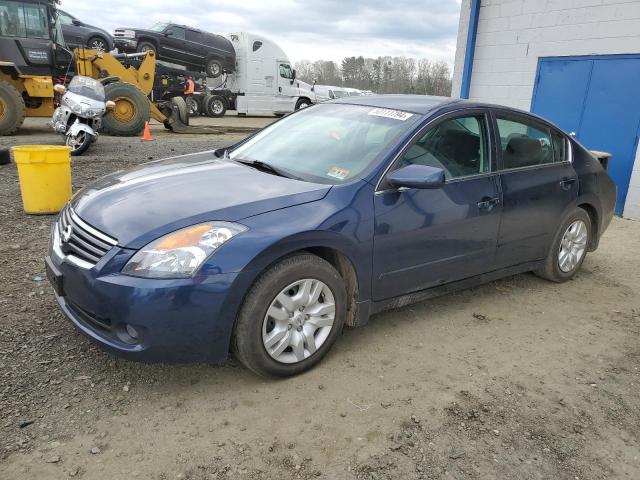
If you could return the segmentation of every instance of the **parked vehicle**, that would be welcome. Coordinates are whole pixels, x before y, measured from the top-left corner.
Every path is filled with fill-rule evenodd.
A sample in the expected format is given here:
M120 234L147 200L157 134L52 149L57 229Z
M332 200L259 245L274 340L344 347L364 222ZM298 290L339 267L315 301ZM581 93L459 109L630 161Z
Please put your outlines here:
M346 87L345 90L349 96L361 96L363 95L362 91L357 89L353 88Z
M371 314L528 270L557 283L569 280L578 272L587 252L595 250L612 217L616 188L601 165L583 146L550 123L534 115L504 107L425 96L364 96L323 103L290 115L232 147L158 161L104 177L77 194L59 216L52 232L47 270L61 308L81 332L118 355L148 361L223 361L231 348L242 363L259 374L281 376L297 374L312 367L325 355L344 327L365 324Z
M52 122L53 129L65 136L67 146L71 147L71 155L77 156L85 152L93 142L97 141L98 131L101 127L102 117L115 107L115 102L105 100L105 88L100 82L89 77L77 75L73 77L67 88L60 84L53 87L57 93L61 94L60 105L54 112Z
M213 79L235 70L235 51L229 40L225 37L196 29L192 27L170 23L157 23L148 30L124 28L118 28L114 30L115 44L118 49L128 53L136 52L155 51L158 59L201 70Z
M228 35L236 54L236 71L228 76L226 83L222 88L214 89L210 93L224 100L224 109L235 108L239 114L270 114L283 115L311 105L317 101L313 86L298 79L297 75L284 51L275 43L264 37L244 32L239 32Z
M59 21L62 26L63 36L66 44L68 48L87 47L108 52L115 48L113 38L110 33L102 29L87 24L83 22L64 11L58 9L58 17Z

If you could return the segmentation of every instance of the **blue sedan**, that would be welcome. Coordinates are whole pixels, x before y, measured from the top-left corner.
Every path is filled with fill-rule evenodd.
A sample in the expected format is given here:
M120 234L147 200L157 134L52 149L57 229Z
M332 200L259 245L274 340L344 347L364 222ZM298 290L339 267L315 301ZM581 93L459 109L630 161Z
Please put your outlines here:
M322 360L345 326L365 325L373 313L529 270L551 281L562 282L576 275L588 252L595 250L614 213L615 187L603 167L582 145L542 118L509 108L436 97L410 96L366 96L345 98L304 109L277 122L233 147L157 161L104 177L78 193L57 217L45 266L61 309L80 331L113 353L136 360L177 362L222 362L231 350L244 365L261 375L286 376L303 372Z

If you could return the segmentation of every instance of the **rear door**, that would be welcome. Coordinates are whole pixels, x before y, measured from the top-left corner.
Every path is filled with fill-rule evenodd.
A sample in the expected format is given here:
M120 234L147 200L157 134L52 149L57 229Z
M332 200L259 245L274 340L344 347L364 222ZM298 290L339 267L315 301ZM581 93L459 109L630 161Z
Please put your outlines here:
M375 217L373 283L374 300L381 300L417 291L480 274L492 270L501 212L499 187L489 132L489 114L480 108L452 114L431 125L417 135L389 171L413 164L434 166L445 170L446 182L442 188L429 190L413 189L394 189L382 179L374 198Z
M570 145L565 135L529 116L508 111L495 110L495 126L500 148L500 177L503 201L503 208L496 255L496 266L500 268L521 264L545 258L561 220L578 195L578 179L570 161Z

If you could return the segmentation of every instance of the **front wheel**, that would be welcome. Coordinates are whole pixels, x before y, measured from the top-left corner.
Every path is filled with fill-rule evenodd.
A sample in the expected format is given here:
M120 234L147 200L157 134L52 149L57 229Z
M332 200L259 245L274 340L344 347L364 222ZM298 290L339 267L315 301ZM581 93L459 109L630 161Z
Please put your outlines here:
M108 45L106 41L102 38L97 36L91 38L87 41L87 45L89 48L98 50L103 51L107 51L108 49Z
M535 272L540 277L556 282L564 282L572 278L579 270L583 262L592 239L592 222L586 211L581 208L576 208L564 221L557 232L543 268Z
M295 107L295 110L298 110L309 107L311 104L310 100L309 100L305 98L302 98L298 100Z
M72 156L78 156L85 152L89 147L95 140L94 136L84 131L80 131L76 136L68 135L66 137L66 145L70 147Z
M317 256L305 253L286 258L272 267L256 281L244 301L234 329L232 349L242 364L260 375L282 377L299 374L315 366L329 350L342 329L346 315L346 291L343 279L332 265Z

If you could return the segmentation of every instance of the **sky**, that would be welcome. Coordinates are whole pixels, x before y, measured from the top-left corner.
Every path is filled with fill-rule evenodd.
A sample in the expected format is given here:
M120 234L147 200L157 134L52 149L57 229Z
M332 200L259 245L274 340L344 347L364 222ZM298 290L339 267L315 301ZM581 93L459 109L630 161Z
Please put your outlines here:
M169 21L192 26L215 33L223 34L238 31L245 31L264 35L280 45L292 61L321 59L339 61L346 56L358 55L373 57L381 55L402 56L446 61L452 66L454 61L460 6L460 0L204 0L197 1L131 0L61 0L61 8L86 23L103 28L111 32L117 27L147 28L157 21Z

